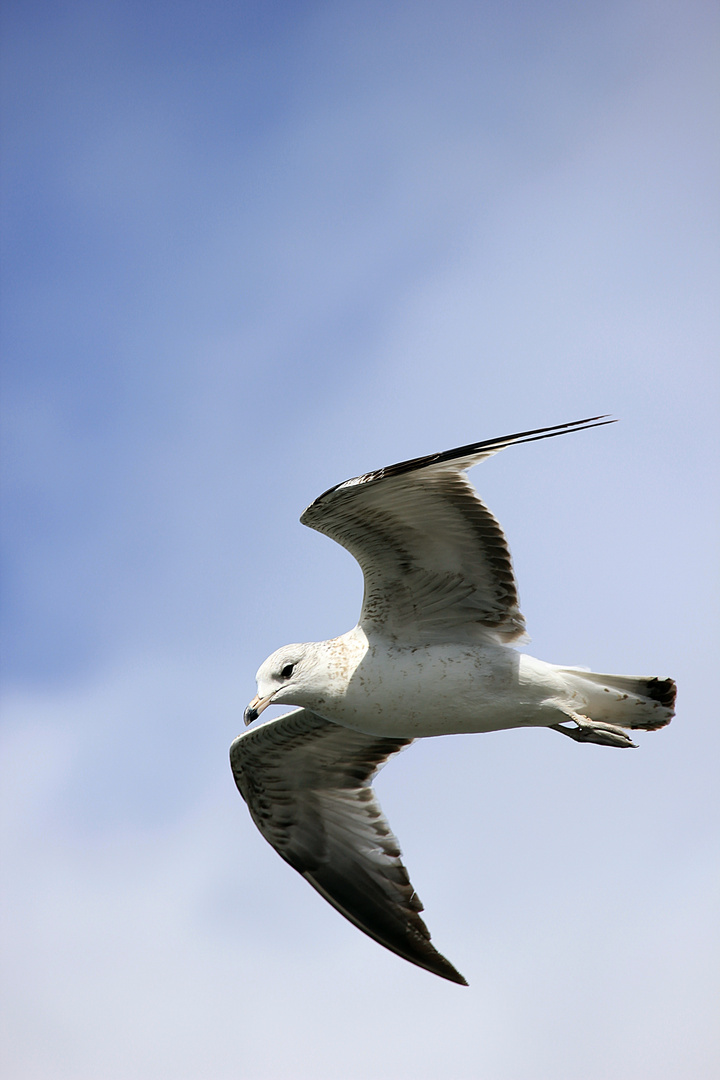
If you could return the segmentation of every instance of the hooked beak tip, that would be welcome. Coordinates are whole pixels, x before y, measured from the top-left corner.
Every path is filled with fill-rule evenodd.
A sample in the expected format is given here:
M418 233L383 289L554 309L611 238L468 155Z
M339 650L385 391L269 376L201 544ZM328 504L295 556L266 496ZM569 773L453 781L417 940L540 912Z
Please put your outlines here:
M271 702L273 695L271 694L262 699L259 695L256 695L245 710L244 715L244 722L246 726L256 720L259 716Z

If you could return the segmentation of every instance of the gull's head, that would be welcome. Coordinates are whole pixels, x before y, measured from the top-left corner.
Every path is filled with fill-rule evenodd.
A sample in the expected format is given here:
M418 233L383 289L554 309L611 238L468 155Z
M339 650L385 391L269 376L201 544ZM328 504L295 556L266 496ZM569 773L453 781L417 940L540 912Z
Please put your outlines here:
M244 719L246 724L253 722L268 705L286 703L301 706L310 706L318 700L318 689L324 682L323 675L327 666L319 643L291 644L280 648L264 661L256 675L258 692L245 710Z

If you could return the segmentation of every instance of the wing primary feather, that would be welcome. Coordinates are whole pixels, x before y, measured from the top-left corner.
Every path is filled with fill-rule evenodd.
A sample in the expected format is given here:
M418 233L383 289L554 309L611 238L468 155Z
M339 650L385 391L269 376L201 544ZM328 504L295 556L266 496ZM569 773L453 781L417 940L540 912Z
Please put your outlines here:
M617 422L604 416L598 416L577 421L545 428L535 429L465 445L445 451L387 466L367 475L366 479L381 479L433 465L437 465L472 456L477 453L497 451L509 446L575 432L576 431Z
M346 485L359 482L366 483L414 471L434 465L439 465L485 452L496 452L509 446L544 439L617 422L617 419L607 419L608 413L597 416L554 426L529 430L461 446L448 450L399 462L370 472L335 485L326 490L312 502L305 512L320 503L324 498Z

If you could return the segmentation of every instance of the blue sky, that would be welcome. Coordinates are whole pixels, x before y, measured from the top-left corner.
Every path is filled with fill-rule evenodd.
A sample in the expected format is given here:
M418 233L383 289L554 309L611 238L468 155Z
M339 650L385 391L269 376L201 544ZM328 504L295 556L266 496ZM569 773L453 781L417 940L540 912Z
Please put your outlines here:
M3 1071L15 1080L147 1077L348 1080L367 1077L628 1080L716 1076L720 1058L713 1005L718 989L717 601L718 319L717 10L709 3L204 3L10 3L2 14L3 234L3 781ZM233 785L226 759L263 658L283 642L331 637L356 621L362 577L348 554L297 523L302 508L332 483L397 459L604 411L621 419L616 426L507 451L470 475L509 535L534 656L609 671L677 677L678 719L631 754L575 745L542 731L424 741L392 763L377 785L438 944L472 984L463 992L402 963L343 922L259 838Z

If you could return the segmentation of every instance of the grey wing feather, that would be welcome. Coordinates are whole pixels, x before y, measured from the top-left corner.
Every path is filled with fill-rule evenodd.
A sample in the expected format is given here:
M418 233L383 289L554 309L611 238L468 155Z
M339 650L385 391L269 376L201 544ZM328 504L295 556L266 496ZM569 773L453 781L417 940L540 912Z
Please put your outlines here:
M503 531L464 474L465 470L510 445L542 439L611 422L599 416L556 427L519 433L404 462L349 480L324 493L305 510L300 521L337 541L354 555L364 572L365 592L359 625L408 644L450 640L461 641L494 640L508 644L523 638L525 629L509 550Z
M374 776L387 759L411 741L366 735L335 725L303 708L248 730L232 743L230 758L235 781L258 828L274 849L341 913L371 938L413 963L454 982L465 984L464 977L431 945L429 932L419 914L423 907L410 882L397 841L370 786Z

